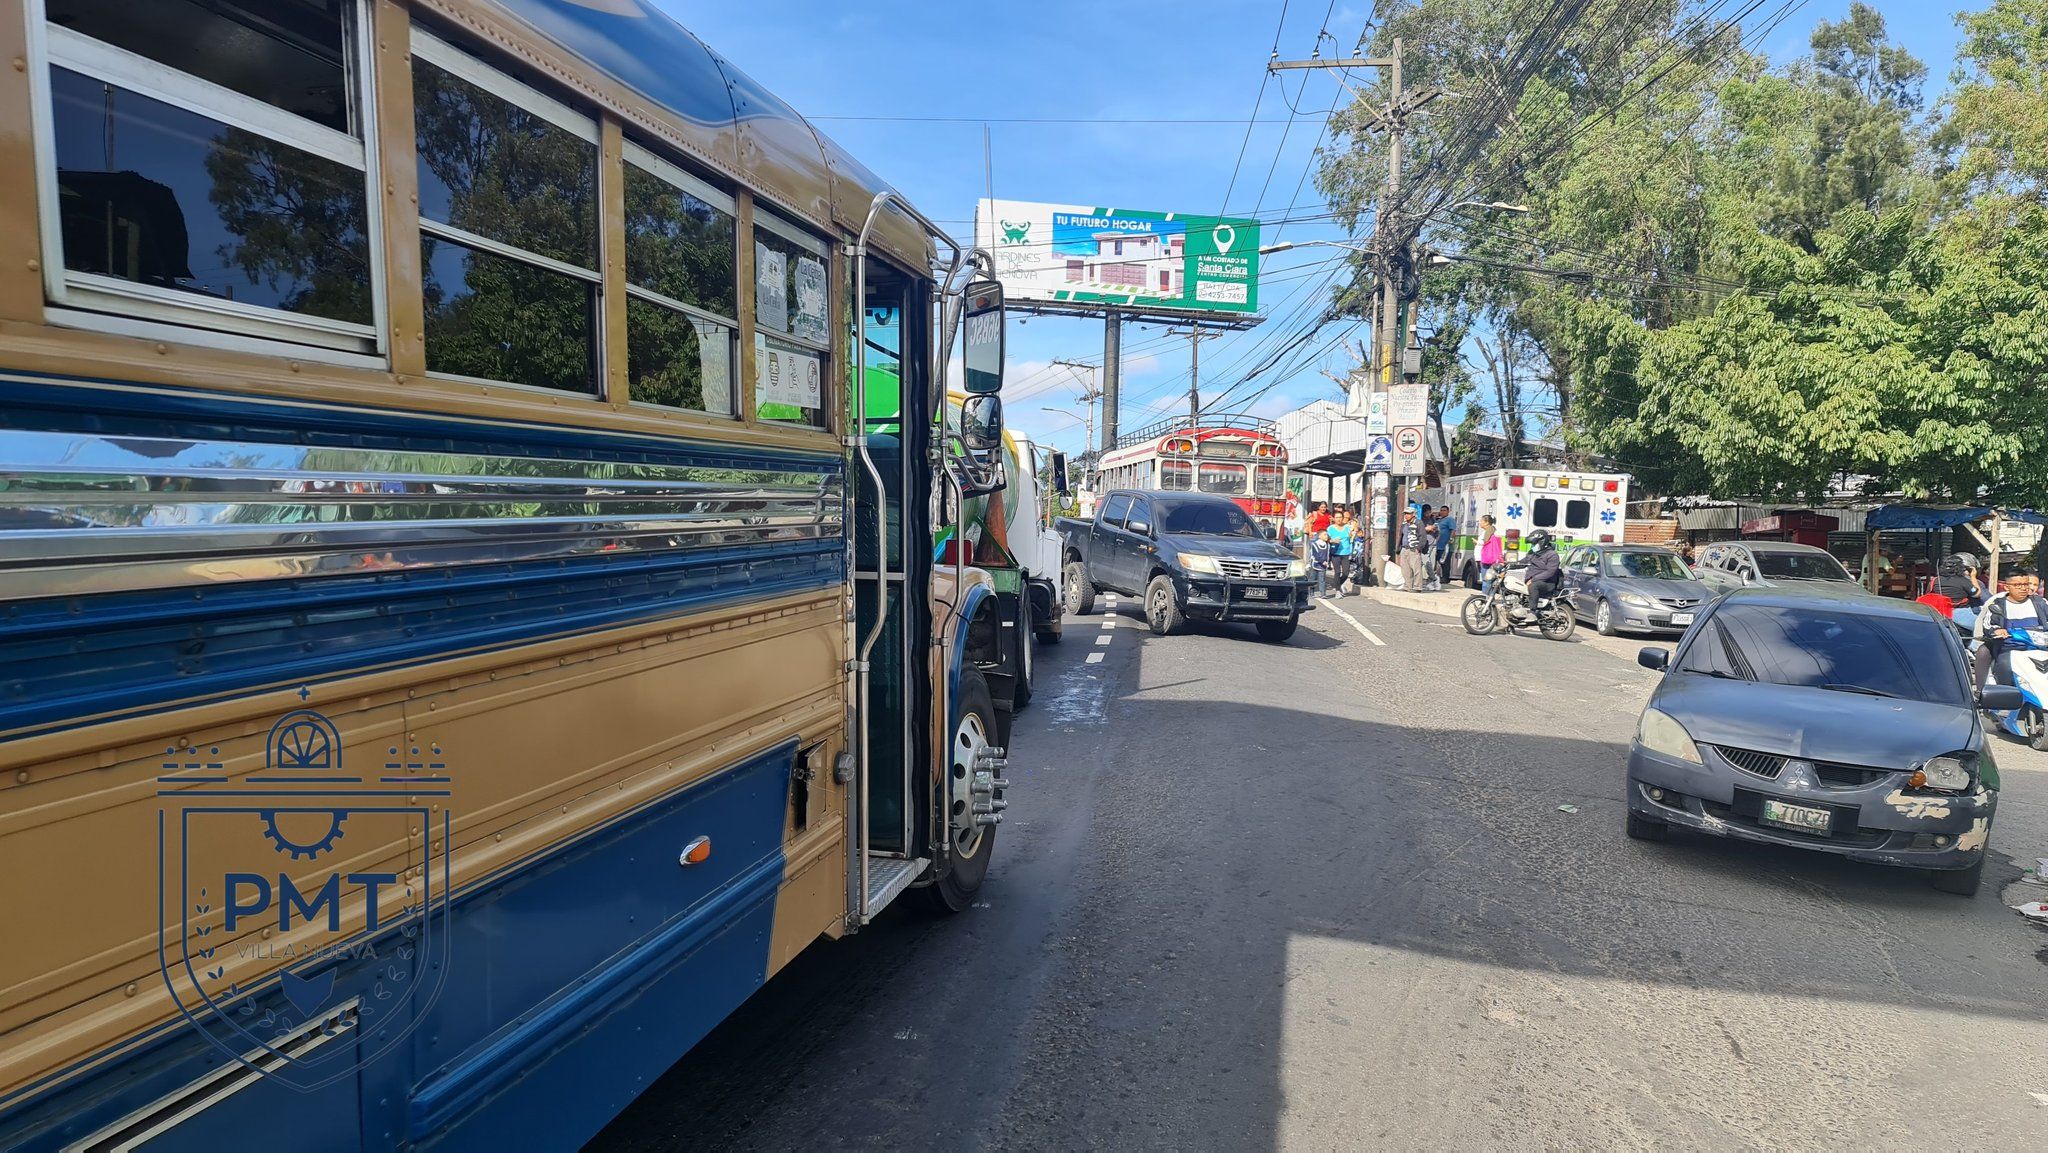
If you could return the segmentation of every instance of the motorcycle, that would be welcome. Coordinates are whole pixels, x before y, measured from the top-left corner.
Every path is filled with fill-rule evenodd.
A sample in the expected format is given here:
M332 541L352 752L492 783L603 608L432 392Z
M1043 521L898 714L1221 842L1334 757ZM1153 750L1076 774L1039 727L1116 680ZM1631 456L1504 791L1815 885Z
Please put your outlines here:
M1469 596L1461 607L1460 618L1465 630L1472 635L1482 635L1534 625L1546 639L1565 640L1571 636L1577 625L1571 590L1562 589L1554 596L1531 605L1523 568L1496 569L1489 590Z
M2026 740L2033 749L2048 751L2048 650L2048 632L2015 628L2009 633L2013 644L2010 655L2013 683L2022 692L2022 707L1995 715L2000 727L2013 736Z

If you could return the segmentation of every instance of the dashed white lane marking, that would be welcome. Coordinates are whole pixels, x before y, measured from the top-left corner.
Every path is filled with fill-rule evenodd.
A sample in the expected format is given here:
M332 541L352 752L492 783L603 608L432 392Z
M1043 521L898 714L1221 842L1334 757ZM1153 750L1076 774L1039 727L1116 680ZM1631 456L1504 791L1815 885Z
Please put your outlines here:
M1102 662L1106 654L1098 652L1089 654L1086 659L1086 663L1091 664L1097 664Z
M1118 620L1115 618L1111 618L1102 622L1100 627L1104 630L1112 630L1118 627Z
M1375 646L1385 647L1385 642L1355 618L1333 603L1326 601L1324 605L1343 619Z
M1099 646L1106 646L1112 643L1113 637L1106 635L1097 636L1095 643Z

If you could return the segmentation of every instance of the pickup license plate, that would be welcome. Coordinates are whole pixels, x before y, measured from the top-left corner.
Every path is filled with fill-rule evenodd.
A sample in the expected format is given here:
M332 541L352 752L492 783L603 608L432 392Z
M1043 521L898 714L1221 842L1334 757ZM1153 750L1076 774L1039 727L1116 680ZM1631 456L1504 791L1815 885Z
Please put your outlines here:
M1695 614L1690 612L1673 613L1671 617L1671 623L1675 626L1690 625L1695 620Z
M1802 831L1826 834L1830 829L1833 815L1831 810L1790 804L1765 798L1761 813L1761 819L1766 822Z
M1244 599L1251 600L1268 600L1270 591L1267 587L1251 586L1243 590Z

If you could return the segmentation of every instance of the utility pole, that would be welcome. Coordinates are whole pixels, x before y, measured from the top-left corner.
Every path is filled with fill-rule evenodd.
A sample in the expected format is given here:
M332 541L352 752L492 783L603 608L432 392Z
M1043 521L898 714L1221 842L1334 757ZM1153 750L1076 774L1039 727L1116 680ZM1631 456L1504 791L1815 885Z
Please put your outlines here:
M1379 278L1380 314L1374 345L1375 354L1370 377L1370 393L1383 398L1396 374L1403 337L1400 320L1402 281L1411 262L1405 254L1411 238L1399 225L1403 139L1407 118L1446 92L1430 87L1409 94L1404 88L1402 63L1403 41L1395 38L1390 56L1271 62L1268 70L1375 67L1387 70L1388 101L1377 113L1375 126L1386 131L1389 143L1389 168L1386 192L1375 221L1375 234L1368 247ZM1371 474L1367 491L1372 530L1368 538L1368 570L1377 574L1388 557L1394 555L1394 536L1399 522L1386 473Z
M1114 447L1118 434L1119 391L1121 362L1120 343L1120 330L1122 315L1114 308L1105 311L1104 346L1101 392L1103 408L1101 439L1098 446L1098 452L1105 452Z
M1190 340L1191 350L1191 381L1189 393L1189 411L1191 423L1198 423L1200 416L1199 375L1199 345L1201 341L1214 338L1218 334L1194 328L1183 330L1170 330L1170 335L1185 336Z
M1078 372L1085 371L1091 374L1090 380L1084 384L1083 389L1077 398L1084 406L1087 443L1095 455L1095 460L1099 459L1108 446L1095 440L1095 401L1104 395L1097 389L1093 379L1101 373L1099 366L1071 359L1057 358L1050 363Z

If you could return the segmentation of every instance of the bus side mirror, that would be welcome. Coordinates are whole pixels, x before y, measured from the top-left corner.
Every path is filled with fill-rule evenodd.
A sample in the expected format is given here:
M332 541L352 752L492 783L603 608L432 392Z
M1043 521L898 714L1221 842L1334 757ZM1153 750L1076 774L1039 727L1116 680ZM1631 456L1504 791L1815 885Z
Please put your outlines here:
M1005 320L1003 288L996 281L976 281L968 285L964 302L963 390L971 395L999 393L1003 385Z
M1065 453L1053 452L1050 457L1051 490L1063 497L1071 495L1072 487L1068 473L1068 461Z
M961 438L966 449L978 455L988 454L1001 448L1003 433L1003 418L1000 397L991 393L967 396L961 408Z

